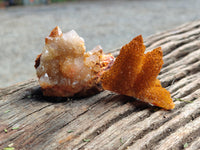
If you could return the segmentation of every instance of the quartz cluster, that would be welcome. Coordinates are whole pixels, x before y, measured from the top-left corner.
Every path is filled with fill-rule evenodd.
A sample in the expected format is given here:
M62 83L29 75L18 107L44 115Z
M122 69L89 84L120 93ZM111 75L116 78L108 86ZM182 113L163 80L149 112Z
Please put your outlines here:
M59 27L55 27L51 32L49 36L45 38L45 45L41 54L36 57L35 64L36 72L39 79L39 83L43 91L43 95L48 96L71 97L77 94L81 96L86 94L91 89L100 85L100 78L104 71L111 67L114 61L114 57L110 54L104 54L100 46L95 47L93 50L87 52L84 44L84 40L73 30L64 34Z

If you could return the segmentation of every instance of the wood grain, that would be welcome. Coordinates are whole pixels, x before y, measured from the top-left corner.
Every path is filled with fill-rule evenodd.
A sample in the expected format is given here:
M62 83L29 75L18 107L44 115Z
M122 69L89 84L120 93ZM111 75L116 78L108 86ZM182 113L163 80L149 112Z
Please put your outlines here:
M52 97L43 97L36 78L34 79L5 88L0 90L0 150L12 143L15 149L26 150L52 150L56 149L65 150L76 150L80 149L91 150L97 149L98 150L153 149L184 149L184 147L190 150L196 150L200 149L200 58L200 21L196 21L165 32L153 35L144 40L147 47L147 51L159 46L161 46L164 52L164 65L159 76L163 86L170 91L175 102L176 108L170 111L166 111L142 102L130 97L115 94L109 91L105 91L93 96L81 99L58 98ZM119 49L111 51L116 57L119 53Z

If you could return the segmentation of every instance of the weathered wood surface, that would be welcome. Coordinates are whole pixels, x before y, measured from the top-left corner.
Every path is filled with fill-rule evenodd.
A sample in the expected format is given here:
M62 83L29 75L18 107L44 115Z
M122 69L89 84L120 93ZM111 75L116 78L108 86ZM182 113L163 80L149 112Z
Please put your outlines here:
M143 149L166 149L182 149L186 146L188 150L200 149L200 21L196 21L166 32L161 33L147 38L145 44L149 50L162 45L164 53L164 65L159 77L162 83L171 93L174 99L176 107L173 111L166 111L131 98L106 91L100 93L94 96L82 99L52 98L43 97L39 88L37 80L35 79L6 88L0 90L0 150L12 143L15 149L26 150L50 150L59 149L63 150L68 149L106 150ZM112 52L116 57L120 51L117 50ZM180 98L186 101L181 101L174 98ZM7 133L3 130L7 128Z

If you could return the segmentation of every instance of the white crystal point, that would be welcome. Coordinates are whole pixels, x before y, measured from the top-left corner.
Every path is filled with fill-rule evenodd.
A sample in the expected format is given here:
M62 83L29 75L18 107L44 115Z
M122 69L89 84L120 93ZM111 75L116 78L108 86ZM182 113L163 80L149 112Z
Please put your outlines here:
M67 50L72 50L73 52L71 53L79 55L83 55L83 54L85 51L85 46L84 39L78 35L76 31L74 30L72 30L68 32L63 34L63 38L65 42L65 44L68 46L65 46L69 49Z

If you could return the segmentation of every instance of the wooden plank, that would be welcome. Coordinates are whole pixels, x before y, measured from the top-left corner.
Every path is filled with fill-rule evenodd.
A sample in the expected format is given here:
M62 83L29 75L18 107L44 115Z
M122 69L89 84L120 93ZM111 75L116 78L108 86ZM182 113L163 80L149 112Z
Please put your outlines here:
M161 46L164 52L164 65L159 76L163 86L167 88L171 93L174 99L176 106L175 110L166 111L129 97L112 93L108 91L104 91L96 95L82 99L76 99L47 97L43 97L36 78L7 88L0 89L0 150L13 143L13 147L20 150L43 149L49 150L60 149L85 149L89 150L94 149L107 150L118 149L122 150L127 149L181 149L185 148L194 150L200 149L200 54L200 21L196 21L165 32L154 35L146 39L145 43L147 50L151 50L156 47ZM116 57L119 53L119 49L111 51Z

